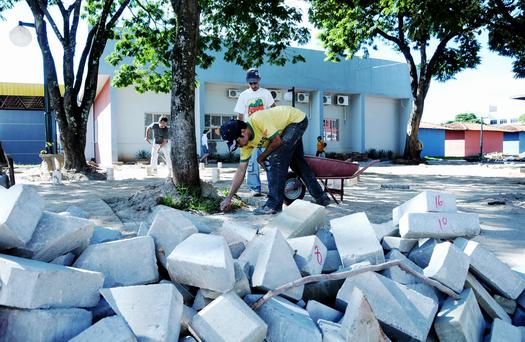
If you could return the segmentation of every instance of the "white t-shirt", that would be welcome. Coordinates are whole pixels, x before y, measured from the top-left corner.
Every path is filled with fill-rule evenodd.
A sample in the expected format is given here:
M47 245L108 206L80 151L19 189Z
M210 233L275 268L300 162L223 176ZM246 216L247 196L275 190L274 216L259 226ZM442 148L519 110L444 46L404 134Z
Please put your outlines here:
M274 103L274 100L269 90L260 87L257 91L254 91L250 88L247 89L240 94L237 103L235 107L234 112L243 114L245 120L254 113L259 110L266 109L270 108Z
M204 146L208 147L208 141L207 134L203 134L201 138L201 145Z

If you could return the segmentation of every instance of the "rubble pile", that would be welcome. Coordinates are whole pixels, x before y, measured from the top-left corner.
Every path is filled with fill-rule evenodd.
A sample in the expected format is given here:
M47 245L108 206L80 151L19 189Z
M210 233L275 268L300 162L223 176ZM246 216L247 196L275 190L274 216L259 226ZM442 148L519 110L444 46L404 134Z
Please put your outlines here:
M257 231L247 223L228 221L217 231L206 232L195 225L186 213L166 207L154 209L151 226L142 228L139 236L124 239L119 232L94 225L79 208L72 207L63 213L44 212L45 203L30 186L16 185L8 190L0 188L0 341L247 341L386 341L390 340L445 341L523 341L525 337L525 274L511 269L485 247L470 239L481 232L478 215L458 212L455 195L426 190L392 211L392 221L372 225L364 212L336 218L325 224L325 208L305 201L297 200ZM341 272L351 272L353 276L332 280ZM273 296L273 290L293 282L278 295ZM319 277L318 281L298 280L308 276ZM393 261L403 266L380 266ZM383 268L375 273L371 267Z

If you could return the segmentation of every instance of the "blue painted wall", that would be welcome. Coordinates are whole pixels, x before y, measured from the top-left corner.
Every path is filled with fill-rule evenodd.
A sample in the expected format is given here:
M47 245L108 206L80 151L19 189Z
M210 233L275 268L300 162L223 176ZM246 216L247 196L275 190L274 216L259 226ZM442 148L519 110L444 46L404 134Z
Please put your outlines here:
M512 155L519 154L519 137L520 133L518 132L505 132L503 138L503 153L508 155Z
M520 132L519 135L519 151L520 153L525 152L525 132Z
M444 147L445 143L445 130L441 129L435 129L419 128L419 139L423 145L423 149L421 155L422 157L427 156L437 157L441 157L445 155Z

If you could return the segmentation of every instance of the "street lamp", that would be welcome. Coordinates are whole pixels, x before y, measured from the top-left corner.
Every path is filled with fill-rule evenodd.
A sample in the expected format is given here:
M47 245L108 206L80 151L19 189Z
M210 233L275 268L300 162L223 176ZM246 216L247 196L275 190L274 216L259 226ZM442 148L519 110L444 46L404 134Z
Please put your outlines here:
M479 158L480 162L483 162L483 129L484 119L488 117L481 116L480 118L481 122L480 129L480 149Z
M45 147L47 153L52 153L56 152L56 144L53 143L52 122L52 118L50 109L49 96L47 77L47 69L45 61L43 59L43 70L44 78L43 82L44 92L44 107L45 111L44 115L45 121L45 138L46 142ZM11 30L9 35L12 43L17 46L22 47L29 45L32 40L32 35L26 27L30 27L35 28L35 24L26 22L19 21L17 26ZM46 25L45 21L43 21L43 25Z

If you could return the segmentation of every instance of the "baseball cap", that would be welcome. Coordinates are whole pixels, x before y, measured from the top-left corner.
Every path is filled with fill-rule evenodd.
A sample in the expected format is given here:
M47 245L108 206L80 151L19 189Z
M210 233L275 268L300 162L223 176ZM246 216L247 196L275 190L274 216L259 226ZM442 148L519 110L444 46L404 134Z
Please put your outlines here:
M232 152L236 150L238 146L237 147L236 139L242 135L240 122L239 120L231 119L223 124L220 129L220 133L223 140L227 142L228 149ZM233 149L231 147L235 141L235 145Z
M246 76L246 80L248 83L255 82L259 82L261 78L259 73L258 69L253 68L248 70Z

